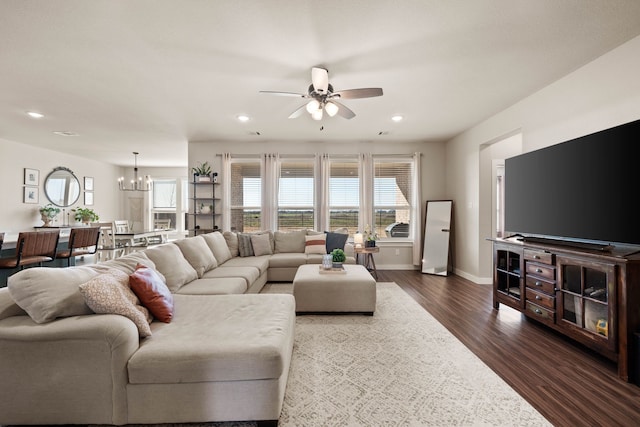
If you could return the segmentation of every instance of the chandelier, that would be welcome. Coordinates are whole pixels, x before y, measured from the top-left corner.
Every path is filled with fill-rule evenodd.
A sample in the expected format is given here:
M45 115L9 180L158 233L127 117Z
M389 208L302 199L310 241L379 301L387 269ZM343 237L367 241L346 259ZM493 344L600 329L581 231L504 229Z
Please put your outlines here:
M133 152L134 156L134 170L133 179L131 179L129 188L125 183L124 177L120 177L118 180L118 186L120 191L150 191L152 187L152 180L149 174L142 177L138 177L137 157L139 153L137 152Z

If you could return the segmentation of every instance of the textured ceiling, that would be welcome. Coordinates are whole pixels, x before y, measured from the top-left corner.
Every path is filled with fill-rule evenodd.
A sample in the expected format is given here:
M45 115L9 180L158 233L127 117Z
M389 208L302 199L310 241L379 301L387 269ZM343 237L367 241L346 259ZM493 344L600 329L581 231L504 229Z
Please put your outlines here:
M139 166L187 166L187 141L360 141L383 140L391 142L446 140L640 34L640 2L636 0L439 0L366 0L284 1L67 0L63 1L4 0L0 1L0 139L35 145L122 165L132 164L131 151L140 151ZM329 69L329 81L336 90L366 87L382 87L383 97L342 101L357 114L351 121L337 116L314 122L306 113L297 119L286 118L305 100L261 94L261 90L306 92L314 65ZM46 115L35 121L24 114L31 109ZM242 124L235 117L245 113L252 119ZM399 124L390 121L394 113L405 117ZM78 136L58 136L53 131L74 132Z

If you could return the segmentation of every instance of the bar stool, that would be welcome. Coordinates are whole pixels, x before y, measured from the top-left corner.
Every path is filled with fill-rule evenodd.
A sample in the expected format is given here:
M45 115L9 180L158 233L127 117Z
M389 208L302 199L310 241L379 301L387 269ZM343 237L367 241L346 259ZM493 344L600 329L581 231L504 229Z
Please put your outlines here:
M53 231L29 232L20 232L16 244L16 253L14 257L0 258L0 268L5 269L11 269L19 267L21 270L25 266L37 264L41 266L43 262L47 262L55 259L57 246L59 238L59 230L51 230Z
M56 254L56 258L61 259L67 259L67 266L70 266L70 259L78 256L95 254L97 250L101 231L100 227L78 227L76 228L72 228L69 236L68 247L60 251Z

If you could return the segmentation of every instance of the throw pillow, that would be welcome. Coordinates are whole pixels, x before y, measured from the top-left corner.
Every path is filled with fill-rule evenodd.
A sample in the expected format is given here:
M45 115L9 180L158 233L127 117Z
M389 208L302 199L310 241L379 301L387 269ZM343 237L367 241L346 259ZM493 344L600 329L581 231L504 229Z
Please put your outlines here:
M326 254L326 234L320 234L318 235L311 235L305 236L305 254Z
M172 243L178 246L184 257L196 271L199 279L204 273L218 266L218 263L206 242L202 236L199 235L188 238L176 240Z
M239 256L238 240L237 233L228 231L224 231L226 232L223 232L223 237L224 237L228 247L233 258L234 257Z
M160 275L156 271L141 264L137 264L136 271L129 276L129 284L131 289L141 301L142 305L148 309L154 317L163 322L168 323L172 320L173 312L173 296Z
M138 299L129 287L127 274L117 270L114 270L109 273L101 274L80 285L79 289L87 304L95 313L102 314L116 314L124 316L133 321L138 330L140 337L147 337L151 335L151 330L149 324L150 317L147 309L138 304Z
M52 321L56 318L92 314L92 310L88 307L78 289L79 285L94 277L98 274L92 267L75 267L73 268L29 268L18 272L8 277L7 282L8 291L15 303L29 315L33 321L40 324Z
M254 253L251 241L251 235L247 233L237 233L238 240L238 244L239 256L242 257L254 256Z
M273 253L271 247L270 239L268 234L252 234L250 237L253 250L255 256L267 255L271 255Z
M289 232L277 231L274 233L275 245L275 249L274 253L304 253L305 247L305 242L306 230L301 230L299 231L293 231Z
M222 233L218 231L207 233L202 235L213 254L219 265L223 263L232 258L232 254Z
M153 247L144 251L148 257L155 265L157 270L165 277L167 285L172 292L177 291L181 286L198 278L198 274L189 262L185 258L177 245L170 243Z
M345 245L348 238L348 234L337 233L333 232L325 232L326 236L326 253L331 253L334 249L338 248L344 250Z

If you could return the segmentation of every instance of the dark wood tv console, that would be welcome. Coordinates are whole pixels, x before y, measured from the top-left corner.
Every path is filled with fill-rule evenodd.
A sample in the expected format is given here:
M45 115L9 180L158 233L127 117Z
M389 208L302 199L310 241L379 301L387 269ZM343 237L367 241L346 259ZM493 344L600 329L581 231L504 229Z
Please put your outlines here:
M534 319L585 345L617 363L619 377L626 381L632 380L640 366L636 366L637 355L634 343L634 334L640 332L640 254L612 247L607 250L577 248L568 246L517 240L513 239L490 239L493 243L493 305L496 310L501 303L520 311L529 318Z

